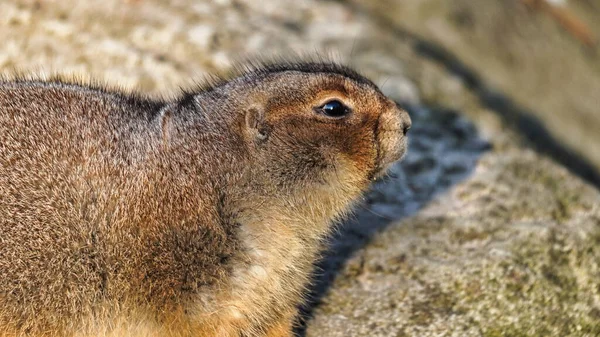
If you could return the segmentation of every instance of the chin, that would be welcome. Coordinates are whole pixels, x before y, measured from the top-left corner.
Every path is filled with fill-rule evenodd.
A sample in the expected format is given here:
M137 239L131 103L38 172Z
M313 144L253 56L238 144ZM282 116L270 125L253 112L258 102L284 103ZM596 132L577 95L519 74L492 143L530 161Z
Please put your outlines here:
M371 180L376 180L382 178L388 174L390 168L404 157L405 151L400 151L388 156L378 165L371 175Z
M396 162L394 161L395 162L391 162L378 167L371 175L371 179L369 180L378 180L384 177L388 174L389 168Z

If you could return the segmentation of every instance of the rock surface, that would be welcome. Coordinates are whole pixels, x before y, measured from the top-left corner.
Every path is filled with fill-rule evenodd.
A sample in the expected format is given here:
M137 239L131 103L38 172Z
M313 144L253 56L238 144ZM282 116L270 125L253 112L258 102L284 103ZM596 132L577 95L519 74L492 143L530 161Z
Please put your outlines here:
M328 288L308 325L308 336L600 336L599 286L600 274L600 210L598 193L554 164L531 151L512 148L487 152L478 157L473 156L471 147L479 142L475 140L442 152L459 158L448 165L437 156L430 156L412 148L413 157L397 167L397 177L374 187L375 202L358 212L359 227L351 225L341 232L324 264L324 286ZM400 221L389 221L399 214L406 214L406 209L389 210L381 206L399 197L401 206L422 200L425 207ZM335 262L348 256L348 246L357 241L366 244L355 251L341 268ZM475 159L477 164L473 172L465 171ZM416 131L413 143L425 137ZM329 276L332 270L339 270L331 282ZM365 240L374 226L378 232ZM457 184L452 183L466 176L466 180ZM462 158L463 151L471 154ZM439 175L430 171L445 172Z
M321 336L600 336L600 193L559 165L532 149L544 152L539 146L530 147L532 138L484 101L468 79L434 58L423 56L419 38L378 21L378 17L402 16L410 14L379 0L366 9L351 2L305 0L292 2L219 0L213 2L141 0L74 1L38 1L0 1L0 72L5 75L63 73L102 79L110 85L139 90L150 94L175 95L179 86L190 86L204 74L227 68L239 57L321 51L334 53L341 62L350 63L380 84L385 93L406 105L414 120L407 159L393 168L389 177L375 184L353 217L342 225L319 266L313 297L301 335ZM443 45L464 39L432 18L427 28L447 34L433 39ZM497 73L500 65L484 58L475 68ZM578 90L585 81L597 85L599 77L589 76L564 91ZM526 97L516 86L506 91L524 101ZM506 112L518 107L505 103L505 97L496 95ZM584 90L581 106L589 107L590 93ZM457 8L470 12L469 2L463 0ZM409 8L428 1L402 1ZM552 112L553 106L542 105L536 112ZM583 120L579 120L584 135L590 133ZM556 87L550 84L543 93L555 93ZM499 5L481 5L496 12ZM424 22L407 21L417 27Z

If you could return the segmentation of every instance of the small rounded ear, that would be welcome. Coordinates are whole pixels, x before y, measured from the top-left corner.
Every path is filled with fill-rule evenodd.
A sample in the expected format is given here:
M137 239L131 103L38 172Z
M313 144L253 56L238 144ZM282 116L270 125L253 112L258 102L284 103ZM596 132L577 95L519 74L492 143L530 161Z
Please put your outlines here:
M245 119L245 127L248 134L255 140L260 141L265 141L268 137L268 129L264 125L264 114L263 109L257 106L253 106L246 110Z

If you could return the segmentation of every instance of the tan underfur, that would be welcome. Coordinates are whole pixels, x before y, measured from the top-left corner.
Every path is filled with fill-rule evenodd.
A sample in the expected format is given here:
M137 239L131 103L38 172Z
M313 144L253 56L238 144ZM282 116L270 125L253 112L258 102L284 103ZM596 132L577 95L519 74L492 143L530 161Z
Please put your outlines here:
M332 219L339 219L349 209L349 205L363 190L364 180L358 179L354 180L350 178L344 182L312 189L311 193L301 192L285 200L265 200L260 211L252 214L245 223L242 239L249 251L245 256L246 260L234 269L231 285L223 294L222 307L225 312L229 307L235 314L231 314L233 320L236 315L243 317L242 322L250 327L259 326L273 314L273 303L277 303L279 313L293 321L297 304L303 302L303 294L312 270L312 264L324 244L323 240L331 230ZM354 174L349 172L339 173L348 178ZM287 324L292 327L292 321ZM256 331L257 337L261 331Z
M315 262L336 220L344 218L375 176L404 154L407 142L403 132L411 119L370 82L347 68L329 64L303 63L268 66L243 73L233 79L168 102L150 100L127 93L57 82L13 81L0 84L0 244L0 337L291 337L298 305L302 304ZM339 119L326 115L318 108L331 99L344 102L353 112Z

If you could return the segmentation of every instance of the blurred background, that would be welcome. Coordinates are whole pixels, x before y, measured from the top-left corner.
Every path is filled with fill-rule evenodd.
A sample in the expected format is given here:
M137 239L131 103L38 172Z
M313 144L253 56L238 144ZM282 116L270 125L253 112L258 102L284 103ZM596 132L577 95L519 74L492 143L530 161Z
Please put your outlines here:
M99 80L111 86L164 97L174 97L182 87L190 87L209 74L221 72L245 58L318 53L352 66L376 82L387 95L406 106L414 120L409 153L403 163L393 167L389 180L377 183L353 218L338 233L317 271L315 286L299 334L321 336L600 336L600 143L600 0L294 0L201 0L1 0L0 5L0 73L5 77L60 74L75 78Z

